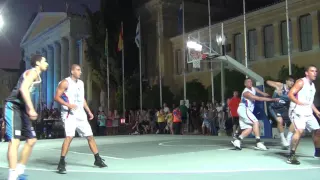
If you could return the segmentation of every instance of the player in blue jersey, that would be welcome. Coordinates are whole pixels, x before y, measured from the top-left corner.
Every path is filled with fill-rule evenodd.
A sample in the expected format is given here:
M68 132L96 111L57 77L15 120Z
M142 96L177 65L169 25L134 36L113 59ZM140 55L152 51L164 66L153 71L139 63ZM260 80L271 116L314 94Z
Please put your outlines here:
M294 129L293 125L291 123L290 126L289 131L286 140L284 133L284 123L286 123L290 122L290 120L288 114L289 107L290 103L290 100L288 96L289 91L293 85L294 84L294 80L295 79L290 76L289 75L284 83L268 80L266 82L269 86L273 87L275 90L273 94L273 98L278 98L281 100L278 102L273 102L268 105L269 114L273 119L277 121L277 126L280 136L282 146L287 149L289 147L292 135L293 135Z
M47 59L40 55L32 55L30 62L32 68L25 71L20 77L17 84L14 88L9 96L5 101L4 112L4 117L6 128L6 137L9 142L8 147L8 153L7 153L9 165L9 171L8 180L16 180L19 176L19 179L24 179L27 177L24 174L25 167L28 159L31 153L32 149L36 142L36 135L30 120L36 120L38 116L31 99L31 94L35 93L39 93L37 90L41 82L41 78L40 74L48 69L48 64L46 60ZM18 162L18 150L21 136L26 138L26 143L25 143L21 153L19 163Z

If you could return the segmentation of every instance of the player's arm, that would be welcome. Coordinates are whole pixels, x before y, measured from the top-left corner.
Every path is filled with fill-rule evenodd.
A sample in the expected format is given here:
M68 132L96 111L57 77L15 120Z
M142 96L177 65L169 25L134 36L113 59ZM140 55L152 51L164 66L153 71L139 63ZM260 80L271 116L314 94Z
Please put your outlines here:
M61 98L62 94L66 91L68 87L68 83L67 80L63 80L63 82L62 80L60 84L59 82L58 88L57 86L56 93L54 99L57 102L62 105L66 106L70 109L76 108L74 107L70 104L71 103L65 101Z
M36 71L30 70L28 71L27 71L22 82L19 90L25 103L27 108L30 110L34 110L34 108L33 103L32 103L30 94L29 90L32 84L38 77L38 75Z
M245 92L244 94L243 92L243 96L248 99L256 101L278 101L278 99L276 99L265 97L261 97L254 95L253 94L249 92Z
M320 111L316 108L314 104L312 104L312 109L314 113L318 115L319 113L320 115Z
M278 90L282 88L283 84L279 82L268 80L266 81L267 85L268 85Z
M269 97L270 95L264 92L263 92L257 88L255 87L254 87L257 93L265 97Z
M299 105L304 105L304 103L300 102L295 96L302 88L304 84L303 80L299 79L300 80L297 80L293 87L290 90L288 94L289 99L293 102Z
M89 119L91 120L95 117L94 116L91 111L88 105L86 100L84 98L84 108L88 114L89 115Z

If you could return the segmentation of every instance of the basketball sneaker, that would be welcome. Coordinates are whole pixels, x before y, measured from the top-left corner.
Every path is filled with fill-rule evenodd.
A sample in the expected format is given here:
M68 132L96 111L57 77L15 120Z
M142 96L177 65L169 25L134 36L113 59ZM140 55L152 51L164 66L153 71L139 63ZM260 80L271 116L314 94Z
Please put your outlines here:
M107 167L107 165L103 162L106 160L102 159L100 156L96 158L94 164L96 166L101 167L99 168Z
M261 142L257 142L259 143L256 143L255 149L260 150L267 150L267 147Z
M295 154L293 154L289 156L287 160L288 165L289 164L300 165L300 163L297 159Z
M237 139L233 141L231 141L231 142L236 149L241 150L242 149L241 146L241 141Z
M65 161L62 161L60 160L57 170L58 170L58 173L62 174L66 174L66 165Z
M27 175L23 174L20 174L17 179L20 180L27 180Z

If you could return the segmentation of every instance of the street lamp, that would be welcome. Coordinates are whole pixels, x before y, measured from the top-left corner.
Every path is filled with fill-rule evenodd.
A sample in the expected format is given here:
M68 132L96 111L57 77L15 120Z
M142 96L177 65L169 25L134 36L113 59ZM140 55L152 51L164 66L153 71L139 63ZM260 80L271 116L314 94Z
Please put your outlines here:
M3 28L4 24L3 18L1 14L0 15L0 30Z
M221 55L225 55L224 50L226 39L225 35L221 35L217 34L216 37L216 41L219 46L221 45Z

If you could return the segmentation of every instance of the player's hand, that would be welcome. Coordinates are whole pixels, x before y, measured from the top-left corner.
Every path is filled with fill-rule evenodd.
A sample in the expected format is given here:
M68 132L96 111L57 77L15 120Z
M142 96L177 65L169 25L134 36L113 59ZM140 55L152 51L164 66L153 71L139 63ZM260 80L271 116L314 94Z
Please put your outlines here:
M280 100L280 98L273 98L272 101L279 102Z
M77 105L73 104L71 104L68 106L69 110L73 110L77 109Z
M88 112L89 118L89 120L91 120L95 117L94 116L91 112L89 114Z
M315 113L318 118L320 118L320 112L316 112L318 113Z
M32 108L33 109L29 109L27 112L28 115L30 120L37 120L38 116L37 112Z

